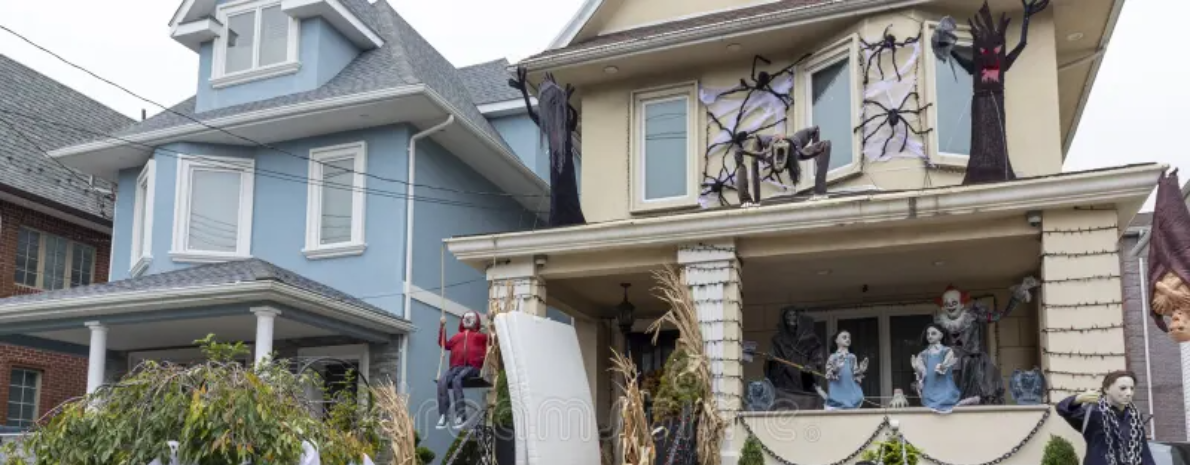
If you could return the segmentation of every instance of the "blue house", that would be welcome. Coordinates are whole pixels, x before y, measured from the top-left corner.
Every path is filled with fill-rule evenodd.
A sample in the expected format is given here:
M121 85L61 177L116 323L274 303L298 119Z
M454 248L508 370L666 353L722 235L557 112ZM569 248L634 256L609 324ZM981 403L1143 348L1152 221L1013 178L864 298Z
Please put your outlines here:
M451 441L450 433L434 431L438 319L445 311L452 333L463 311L485 311L489 293L484 275L444 253L442 238L540 227L548 204L547 161L537 128L525 113L519 93L507 87L507 62L501 60L457 70L384 1L371 4L364 0L185 0L171 19L172 37L198 54L200 76L195 96L122 132L53 151L51 155L70 166L117 183L110 283L0 300L0 333L23 335L25 340L80 346L90 353L88 391L144 359L186 360L200 356L191 342L207 335L250 342L258 359L274 352L284 357L335 357L352 363L373 382L394 381L408 390L424 443L442 454Z

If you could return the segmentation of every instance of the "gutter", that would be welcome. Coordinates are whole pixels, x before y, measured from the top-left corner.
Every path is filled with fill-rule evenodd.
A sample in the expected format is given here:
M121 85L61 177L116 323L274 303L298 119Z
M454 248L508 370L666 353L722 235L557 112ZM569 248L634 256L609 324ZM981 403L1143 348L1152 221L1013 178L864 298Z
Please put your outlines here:
M411 309L413 286L412 281L413 265L414 223L415 191L417 142L421 139L443 130L455 122L455 116L451 114L443 122L410 136L407 152L408 156L408 169L406 189L406 243L405 252L403 302L404 320L412 321L412 313ZM401 392L406 392L407 384L408 337L402 338L401 371L400 379L402 380Z
M627 40L595 47L561 52L534 59L527 59L518 64L531 71L538 71L576 65L591 61L604 60L679 45L722 40L738 35L791 27L821 21L863 15L925 3L931 0L836 0L830 3L811 5L728 20L722 22L665 33L638 40Z
M1147 401L1149 413L1149 430L1152 434L1151 438L1157 438L1155 427L1153 385L1149 330L1149 317L1150 310L1147 292L1148 282L1144 257L1138 257L1138 264L1142 307L1141 324L1143 331L1147 393Z

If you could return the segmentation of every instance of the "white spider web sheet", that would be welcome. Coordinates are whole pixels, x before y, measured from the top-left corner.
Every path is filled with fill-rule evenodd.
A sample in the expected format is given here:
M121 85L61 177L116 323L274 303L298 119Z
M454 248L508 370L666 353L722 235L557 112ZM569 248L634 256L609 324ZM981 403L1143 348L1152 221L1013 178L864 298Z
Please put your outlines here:
M902 120L895 128L888 124L888 117L878 116L887 112L873 103L862 103L862 122L876 116L861 127L861 140L868 139L863 145L863 154L868 160L878 162L901 158L914 158L923 159L927 157L923 138L909 130L909 125L924 133L924 114L900 113ZM902 111L917 110L921 108L921 95L915 95L917 80L916 65L920 55L921 46L919 41L903 48L911 50L908 57L898 68L902 77L898 80L896 73L886 72L884 80L870 80L864 91L864 100L878 103L889 109L898 109ZM885 51L875 58L882 59L886 56L891 61L891 52ZM872 50L865 50L865 60L873 60ZM879 73L873 66L868 73Z

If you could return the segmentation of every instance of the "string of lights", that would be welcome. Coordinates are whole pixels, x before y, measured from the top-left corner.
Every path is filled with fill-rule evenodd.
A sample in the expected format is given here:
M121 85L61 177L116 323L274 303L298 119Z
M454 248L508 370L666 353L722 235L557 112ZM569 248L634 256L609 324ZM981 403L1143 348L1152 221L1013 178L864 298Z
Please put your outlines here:
M1124 328L1123 324L1115 324L1111 325L1095 325L1088 327L1065 327L1043 328L1041 332L1048 333L1066 333L1073 332L1082 333L1102 331L1107 331Z

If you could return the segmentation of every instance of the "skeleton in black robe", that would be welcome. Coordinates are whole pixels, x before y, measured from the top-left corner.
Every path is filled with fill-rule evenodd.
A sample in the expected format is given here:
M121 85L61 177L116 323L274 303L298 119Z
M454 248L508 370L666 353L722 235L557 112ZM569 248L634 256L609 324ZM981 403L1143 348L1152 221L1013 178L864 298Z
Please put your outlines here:
M808 370L821 372L825 361L824 348L817 336L813 319L794 308L787 308L782 311L779 332L773 337L770 352L772 356L804 367ZM813 374L774 360L768 360L765 366L765 373L776 389L775 410L796 409L818 410L822 408L822 398L818 393L819 389Z
M564 89L556 82L552 74L547 73L538 91L538 110L534 110L528 91L527 70L519 67L516 78L509 80L509 85L521 92L530 117L538 126L545 137L549 151L550 169L550 216L549 225L553 227L584 224L585 220L580 203L574 158L578 150L574 144L579 119L577 110L569 104L569 100L575 89L569 85Z

